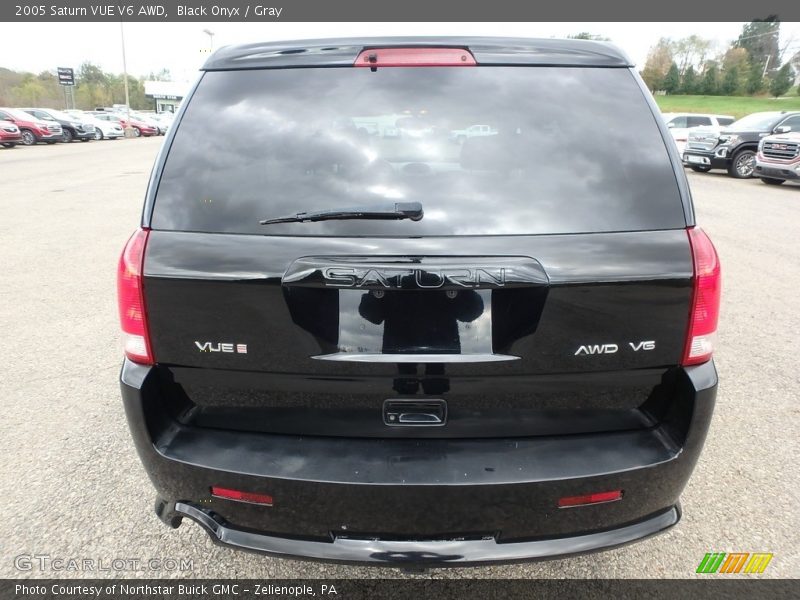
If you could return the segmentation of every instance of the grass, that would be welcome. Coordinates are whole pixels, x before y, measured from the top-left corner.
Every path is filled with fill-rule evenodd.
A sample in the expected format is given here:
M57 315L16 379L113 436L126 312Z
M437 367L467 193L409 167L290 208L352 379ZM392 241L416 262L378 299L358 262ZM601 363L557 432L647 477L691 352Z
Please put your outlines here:
M691 112L732 115L739 118L754 112L781 110L800 110L800 97L793 88L788 95L776 99L769 97L715 96L687 95L664 95L654 97L662 112Z

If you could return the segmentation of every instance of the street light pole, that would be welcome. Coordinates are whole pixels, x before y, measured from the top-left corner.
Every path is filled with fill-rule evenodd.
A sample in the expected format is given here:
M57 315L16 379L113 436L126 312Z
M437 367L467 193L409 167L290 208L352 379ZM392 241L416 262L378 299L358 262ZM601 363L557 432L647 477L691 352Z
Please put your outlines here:
M129 90L127 69L126 60L124 34L124 28L123 23L121 20L120 25L123 67L126 114L126 118L125 137L135 137L134 131L130 124L130 109Z

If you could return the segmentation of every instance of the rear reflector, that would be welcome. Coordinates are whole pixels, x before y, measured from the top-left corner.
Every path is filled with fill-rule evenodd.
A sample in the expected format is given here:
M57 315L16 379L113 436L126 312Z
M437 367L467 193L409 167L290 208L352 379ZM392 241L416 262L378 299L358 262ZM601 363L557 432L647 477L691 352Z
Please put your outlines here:
M712 243L706 234L700 228L693 228L688 230L694 265L693 295L685 350L682 364L686 366L703 363L711 359L713 353L718 321L721 295L721 271L718 256Z
M220 498L242 502L272 506L273 500L272 496L264 494L251 493L222 487L212 486L211 491L212 496Z
M596 504L611 502L621 500L623 494L623 490L615 490L606 492L594 493L580 496L564 497L558 500L558 507L563 508Z
M132 361L142 364L153 364L154 361L149 339L146 313L143 293L142 272L144 254L149 232L148 230L139 229L131 236L122 252L118 267L117 287L120 321L123 334L125 355Z
M473 56L468 50L459 48L377 48L362 51L355 60L354 67L411 67L462 66L475 66L476 62Z

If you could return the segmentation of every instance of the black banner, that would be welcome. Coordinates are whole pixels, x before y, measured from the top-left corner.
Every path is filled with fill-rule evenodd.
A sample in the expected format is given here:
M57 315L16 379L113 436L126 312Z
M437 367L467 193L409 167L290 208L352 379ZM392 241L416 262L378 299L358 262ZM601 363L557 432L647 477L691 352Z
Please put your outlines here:
M643 2L639 0L562 0L558 2L534 2L521 0L461 1L400 0L396 1L352 0L276 0L269 5L247 0L113 0L47 0L38 2L27 0L3 0L0 4L0 21L53 22L88 21L195 22L261 22L424 21L428 22L579 21L583 22L634 21L748 21L773 15L784 21L800 21L800 2L795 0L708 0L701 2L690 0L672 0L668 2Z
M528 598L559 599L580 598L589 600L661 598L671 600L694 598L728 600L743 598L749 600L798 598L800 587L796 580L767 580L744 577L718 576L689 580L515 580L413 579L398 570L399 579L349 580L162 580L0 580L0 598L22 600L247 600L315 598L344 600L359 599L376 599L419 600L423 598L477 600L513 598Z

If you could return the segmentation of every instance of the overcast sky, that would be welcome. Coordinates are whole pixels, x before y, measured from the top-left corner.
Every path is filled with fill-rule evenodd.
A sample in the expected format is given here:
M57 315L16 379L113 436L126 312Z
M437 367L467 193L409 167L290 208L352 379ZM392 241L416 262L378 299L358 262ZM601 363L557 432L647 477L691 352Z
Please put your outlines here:
M714 40L721 50L741 32L742 23L262 23L126 23L124 27L129 74L140 76L166 68L170 70L175 80L192 80L197 70L208 55L209 37L202 30L207 29L214 32L213 47L244 42L346 36L419 35L489 35L532 37L562 37L584 31L605 36L624 49L639 66L643 65L649 48L661 37L679 38L694 34ZM120 29L119 23L24 23L18 24L0 23L0 67L38 72L60 66L77 68L83 61L90 61L111 72L122 72ZM800 23L782 23L782 42L793 39L792 48L800 49Z

